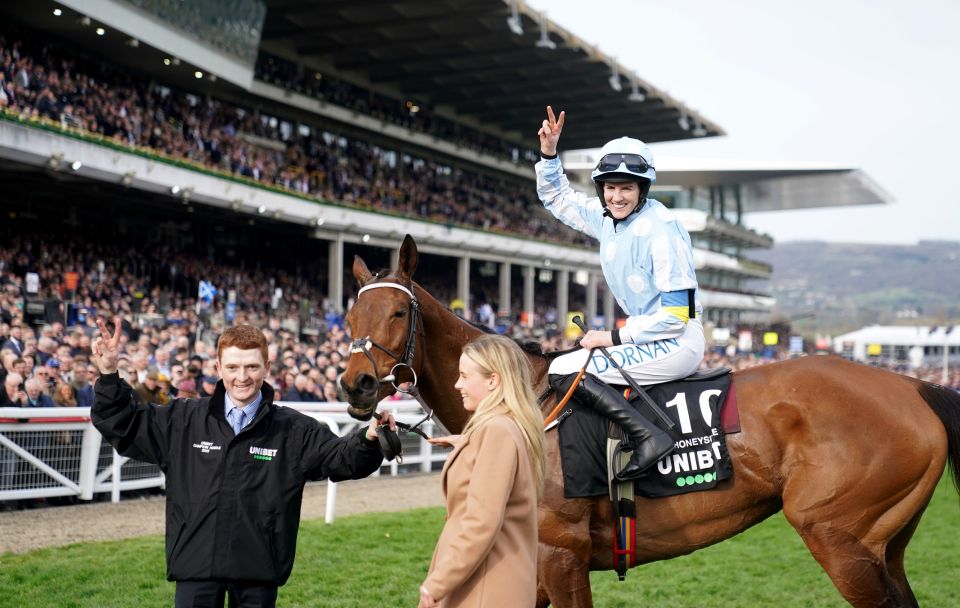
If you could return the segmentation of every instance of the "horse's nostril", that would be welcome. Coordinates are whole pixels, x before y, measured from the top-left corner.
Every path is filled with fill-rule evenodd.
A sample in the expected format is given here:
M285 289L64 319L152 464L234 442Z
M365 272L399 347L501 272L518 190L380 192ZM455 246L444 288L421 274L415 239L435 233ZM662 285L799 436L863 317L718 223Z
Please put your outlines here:
M356 386L359 391L364 392L373 392L378 386L377 380L374 376L367 374L363 374L358 378Z

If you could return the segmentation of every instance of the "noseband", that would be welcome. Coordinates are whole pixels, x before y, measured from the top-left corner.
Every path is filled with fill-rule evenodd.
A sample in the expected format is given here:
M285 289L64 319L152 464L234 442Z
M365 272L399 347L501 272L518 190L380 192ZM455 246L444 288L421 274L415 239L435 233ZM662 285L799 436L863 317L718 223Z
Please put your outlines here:
M379 288L390 288L399 290L410 296L408 334L403 352L398 354L367 336L353 341L350 346L350 354L362 354L369 360L375 377L379 375L376 363L370 350L375 347L393 359L394 364L387 375L378 379L380 384L390 383L397 392L408 394L415 398L428 415L412 426L396 421L396 426L402 430L415 433L426 439L430 438L418 427L431 418L434 412L423 400L417 387L418 377L412 366L416 355L416 341L418 326L423 334L422 317L418 300L411 289L397 283L384 282L366 285L359 290L357 298L367 291ZM386 427L382 425L376 430L385 456L389 461L396 457L402 462L402 451L399 438ZM413 376L409 388L403 388L397 384L396 370L407 368ZM381 420L379 413L374 412L374 416Z

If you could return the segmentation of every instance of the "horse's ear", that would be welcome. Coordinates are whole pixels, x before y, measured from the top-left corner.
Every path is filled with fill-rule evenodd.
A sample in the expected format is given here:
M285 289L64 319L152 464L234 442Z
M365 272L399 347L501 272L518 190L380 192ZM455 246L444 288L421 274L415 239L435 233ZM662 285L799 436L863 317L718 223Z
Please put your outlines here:
M360 256L356 255L354 256L353 271L354 276L360 285L362 286L371 280L373 275L368 269L365 263Z
M418 251L414 240L408 233L404 239L399 250L397 273L407 278L411 278L417 266L418 258Z

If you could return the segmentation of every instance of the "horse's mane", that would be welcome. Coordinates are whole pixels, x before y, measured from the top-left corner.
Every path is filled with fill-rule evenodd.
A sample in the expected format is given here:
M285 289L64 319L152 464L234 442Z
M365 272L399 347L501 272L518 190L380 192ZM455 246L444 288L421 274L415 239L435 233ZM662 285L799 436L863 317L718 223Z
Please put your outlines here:
M535 340L513 338L514 342L520 347L523 352L536 356L545 357L548 361L555 358L574 351L579 350L580 346L575 346L568 349L548 352L543 351L541 343ZM459 315L455 315L460 319L475 328L486 334L496 334L499 333L487 326L464 318Z
M542 351L542 346L538 341L534 340L513 338L514 342L520 347L523 352L531 355L545 358L549 361L555 358L579 349L579 345L565 350L546 352ZM402 282L396 273L386 269L383 269L373 274L370 280L364 285L367 285L389 279ZM457 314L453 313L455 317L476 329L486 334L496 334L497 332L489 327L467 319ZM412 286L420 288L423 292L435 300L430 292L414 281L411 281Z

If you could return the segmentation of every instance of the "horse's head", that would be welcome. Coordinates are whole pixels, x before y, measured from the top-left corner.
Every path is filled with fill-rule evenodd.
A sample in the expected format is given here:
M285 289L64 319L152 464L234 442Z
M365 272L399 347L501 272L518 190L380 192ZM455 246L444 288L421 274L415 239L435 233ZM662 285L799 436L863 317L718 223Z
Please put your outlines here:
M354 258L353 273L361 287L356 301L346 316L346 323L352 339L350 356L340 382L349 403L348 411L350 415L361 420L368 420L373 414L379 401L394 392L397 384L416 380L415 374L417 339L421 327L419 305L414 296L411 277L416 267L418 255L415 241L407 234L400 248L398 267L386 276L373 275L359 256Z

